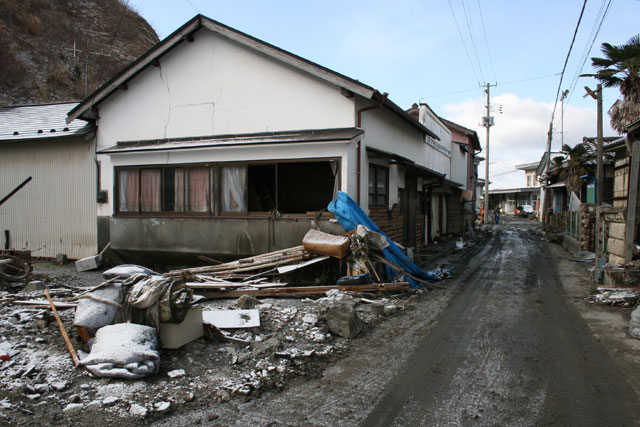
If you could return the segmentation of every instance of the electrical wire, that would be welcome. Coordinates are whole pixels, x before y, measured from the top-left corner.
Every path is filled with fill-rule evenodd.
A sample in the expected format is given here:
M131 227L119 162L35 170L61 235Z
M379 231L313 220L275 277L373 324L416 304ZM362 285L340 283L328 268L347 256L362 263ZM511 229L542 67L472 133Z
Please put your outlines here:
M493 62L492 57L490 50L484 22L482 10L480 3L480 0L477 0L478 8L483 31L484 38L491 67L494 78L494 82L495 80L497 83L497 79Z
M184 0L188 3L200 14L201 14L201 11L189 0Z
M569 98L568 96L567 102L568 104L572 94L577 84L578 80L580 76L595 42L599 34L601 28L607 16L611 6L614 0L603 0L602 7L601 5L600 11L594 22L594 26L591 35L593 35L590 43L588 48L584 51L582 63L579 69L578 69L570 87ZM603 13L601 13L604 6L605 2L607 2L606 8L605 8ZM597 25L597 29L595 29L595 26L598 21L598 17L600 20Z
M447 0L454 20L456 27L457 31L459 35L468 60L471 66L471 68L475 76L478 83L479 84L480 84L480 80L474 66L465 43L456 18L453 8L451 4L451 0Z
M486 81L483 72L475 40L468 15L466 9L465 0L461 0L462 5L467 27L476 59L477 61L481 77L482 77L482 81Z
M420 100L427 99L435 98L450 95L457 94L474 91L483 90L483 88L471 88L469 89L465 89L458 91L437 94L435 95L430 95L420 98ZM524 82L551 77L557 76L562 73L555 73L553 74L533 77L501 83L500 86L502 86Z
M583 17L587 2L587 0L584 0L577 24L576 25L572 39L563 67L560 77L560 79L557 90L556 97L552 114L551 119L551 123L553 123L554 118L557 107L558 101L560 94L563 79L566 69L568 61L574 45L578 30L580 26Z

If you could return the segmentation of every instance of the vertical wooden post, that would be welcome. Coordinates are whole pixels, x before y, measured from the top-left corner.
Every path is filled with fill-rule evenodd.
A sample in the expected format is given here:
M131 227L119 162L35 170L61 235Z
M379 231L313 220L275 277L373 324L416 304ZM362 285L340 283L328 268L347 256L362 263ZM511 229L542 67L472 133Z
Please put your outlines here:
M625 234L624 259L626 263L632 259L632 250L635 236L636 222L637 199L638 193L638 181L640 166L640 141L636 140L633 144L631 160L631 168L629 182L627 201L627 218Z

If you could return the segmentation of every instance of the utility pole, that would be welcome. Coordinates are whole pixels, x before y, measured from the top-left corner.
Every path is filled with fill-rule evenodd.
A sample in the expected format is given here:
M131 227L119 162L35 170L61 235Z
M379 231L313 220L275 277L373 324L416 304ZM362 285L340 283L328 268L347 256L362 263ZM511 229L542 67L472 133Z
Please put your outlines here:
M586 86L585 89L588 95L597 100L597 154L596 189L596 217L595 238L596 266L601 255L601 246L600 242L601 238L600 222L600 207L602 204L604 180L603 171L603 122L602 99L602 85L598 84L595 92Z
M566 98L570 90L566 90L562 92L560 102L561 100L561 147L564 147L564 124L563 126L564 120L564 102L563 102Z
M486 115L483 119L481 126L486 127L486 148L485 171L485 185L484 208L484 214L483 223L486 224L488 223L489 195L489 155L490 127L494 125L493 117L490 116L490 86L496 86L496 84L492 85L486 82L486 87L485 91L486 95Z
M544 181L542 184L543 188L543 200L542 213L543 229L547 230L547 225L549 221L548 209L550 201L550 192L548 188L551 149L553 130L553 120L552 120L549 127L547 144L546 153L546 166L545 171L543 175Z

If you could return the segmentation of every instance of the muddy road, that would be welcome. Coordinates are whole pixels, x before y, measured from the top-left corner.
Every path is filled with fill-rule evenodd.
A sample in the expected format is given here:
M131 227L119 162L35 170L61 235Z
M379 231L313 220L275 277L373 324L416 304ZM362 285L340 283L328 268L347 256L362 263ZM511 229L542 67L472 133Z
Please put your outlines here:
M468 425L478 421L482 424L513 425L631 425L640 419L637 401L632 390L598 341L592 337L588 327L579 315L569 304L554 267L555 261L529 232L515 224L499 227L481 254L475 257L462 279L462 289L436 326L418 345L407 365L387 387L385 395L365 420L364 425Z
M415 306L353 342L348 354L318 374L318 378L297 381L282 391L244 402L232 401L225 405L165 419L162 424L198 422L214 425L362 425L366 426L421 425L637 425L640 418L640 404L636 393L637 365L626 364L622 357L611 358L612 343L596 337L578 311L588 309L580 296L572 299L566 292L566 270L574 268L562 251L543 241L534 222L518 220L496 226L489 238L468 263L460 267L445 289L417 295ZM587 291L584 275L571 278Z

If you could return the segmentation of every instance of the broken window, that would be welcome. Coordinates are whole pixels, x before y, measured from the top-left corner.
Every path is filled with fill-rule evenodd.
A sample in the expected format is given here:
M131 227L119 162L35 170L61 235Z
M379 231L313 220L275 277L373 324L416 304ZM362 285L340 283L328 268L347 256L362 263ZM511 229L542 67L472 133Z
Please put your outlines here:
M369 165L369 206L388 206L388 168L376 165Z
M337 162L321 161L323 162L312 162L278 163L277 168L278 196L278 208L280 212L297 214L311 212L316 212L326 208L329 203L333 198L337 180Z
M276 165L272 164L256 164L254 165L248 165L248 207L250 212L269 212L275 209L276 203Z
M216 166L136 167L116 168L117 212L126 213L226 213L271 212L276 210L282 213L295 214L321 211L333 199L339 186L339 161L323 161L240 164L220 164Z

